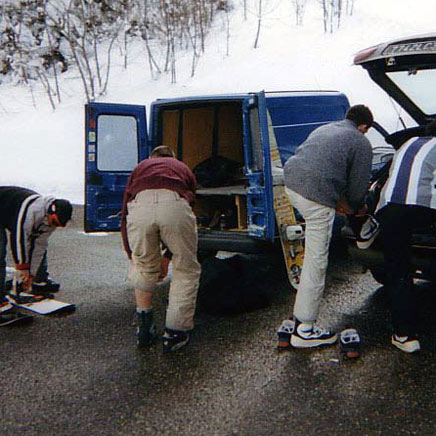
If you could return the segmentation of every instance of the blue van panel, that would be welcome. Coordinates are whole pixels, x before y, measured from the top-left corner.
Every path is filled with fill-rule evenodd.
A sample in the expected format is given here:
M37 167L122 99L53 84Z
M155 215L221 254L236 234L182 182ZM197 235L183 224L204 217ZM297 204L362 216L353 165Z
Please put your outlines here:
M279 151L281 158L283 164L287 159L295 153L295 149L303 142L312 131L321 125L344 118L346 111L350 107L349 102L345 95L337 92L325 92L318 94L307 92L288 92L290 93L266 94L267 105L272 121Z
M86 172L85 187L85 228L86 232L95 231L118 231L120 227L120 215L124 190L127 181L131 171L137 163L148 155L145 106L104 103L90 103L85 106L85 168ZM132 133L131 137L121 135L117 138L116 131ZM124 125L119 122L127 122L124 129L119 129Z
M281 160L283 164L294 154L296 149L308 136L313 130L324 123L312 123L314 124L300 126L286 127L278 127L274 126L274 131Z
M265 203L263 209L266 214L263 218L264 237L273 242L275 231L275 220L273 196L272 171L271 164L269 132L268 107L264 91L257 94L257 99L259 119L259 127L263 152L264 166L263 170L264 182L262 188L262 195Z

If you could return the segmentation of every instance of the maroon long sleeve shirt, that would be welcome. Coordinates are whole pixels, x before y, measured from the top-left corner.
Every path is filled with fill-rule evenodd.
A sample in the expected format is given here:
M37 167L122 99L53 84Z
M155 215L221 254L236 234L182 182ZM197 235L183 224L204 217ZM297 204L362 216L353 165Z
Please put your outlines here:
M168 189L176 192L191 204L194 200L197 183L194 175L187 165L175 158L167 157L159 157L144 160L134 169L129 178L124 192L121 222L121 230L124 247L129 258L131 258L131 251L127 237L126 218L128 213L127 204L136 197L139 192L149 189Z

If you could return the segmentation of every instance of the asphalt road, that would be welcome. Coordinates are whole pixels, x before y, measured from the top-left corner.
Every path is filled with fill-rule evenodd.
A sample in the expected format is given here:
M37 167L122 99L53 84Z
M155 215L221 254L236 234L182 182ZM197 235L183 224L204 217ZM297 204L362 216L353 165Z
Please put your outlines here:
M330 264L327 283L328 289L320 320L323 325L339 329L352 326L360 331L363 342L363 356L355 362L341 361L337 346L316 350L276 352L276 328L289 313L289 306L294 297L278 270L264 281L276 293L272 305L266 309L235 316L198 315L196 329L189 347L176 355L163 355L158 345L147 352L139 352L135 347L133 295L125 282L126 261L118 234L102 236L86 235L82 232L81 214L79 209L70 228L53 235L50 242L49 261L51 275L62 283L63 290L58 298L77 304L76 312L67 316L37 317L30 326L4 328L0 330L1 353L0 434L26 436L101 436L135 435L182 436L381 435L431 435L435 434L436 346L435 289L424 283L418 286L422 316L422 352L418 355L406 355L390 346L389 318L377 285L367 273L363 274L342 249L334 250ZM165 296L164 290L156 300L158 324L162 328Z

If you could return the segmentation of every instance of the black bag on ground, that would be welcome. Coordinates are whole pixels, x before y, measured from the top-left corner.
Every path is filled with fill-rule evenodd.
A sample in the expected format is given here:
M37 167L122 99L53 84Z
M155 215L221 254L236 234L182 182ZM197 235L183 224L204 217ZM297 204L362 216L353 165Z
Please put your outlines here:
M195 176L199 185L202 187L214 187L230 185L238 178L240 163L236 161L220 156L213 156L198 164L193 170Z
M268 278L272 268L271 264L266 262L264 258L257 258L253 256L239 254L228 258L222 259L214 257L208 258L202 262L202 270L197 301L200 312L222 315L237 314L251 311L267 307L271 303L274 291Z

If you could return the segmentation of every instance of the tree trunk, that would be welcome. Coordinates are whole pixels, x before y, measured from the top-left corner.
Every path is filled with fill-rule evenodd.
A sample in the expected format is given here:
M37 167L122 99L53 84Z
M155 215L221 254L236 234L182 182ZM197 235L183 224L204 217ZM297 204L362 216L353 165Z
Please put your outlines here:
M260 33L261 28L262 12L262 0L258 0L258 24L256 36L254 46L255 50L258 46L258 44Z

